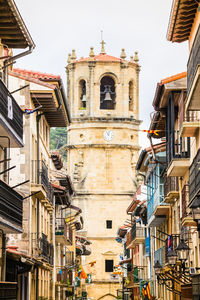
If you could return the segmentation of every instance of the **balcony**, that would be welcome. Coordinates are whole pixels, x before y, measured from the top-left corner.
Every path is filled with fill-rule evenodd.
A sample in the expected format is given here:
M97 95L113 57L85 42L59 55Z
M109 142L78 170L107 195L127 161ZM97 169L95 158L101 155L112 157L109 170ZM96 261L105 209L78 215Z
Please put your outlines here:
M134 267L133 272L133 282L135 283L139 282L139 276L138 271L138 267Z
M0 138L0 142L1 146L6 147L10 147L8 146L15 148L22 147L23 145L23 112L13 97L9 92L7 88L4 84L2 80L0 78L0 136L5 136L9 138L4 138ZM10 146L8 143L8 139L10 140Z
M142 243L145 243L145 228L140 226L136 225L136 223L135 223L132 228L130 232L128 232L127 237L127 249L130 249L136 247L134 246Z
M41 202L43 202L47 208L48 209L52 211L54 190L49 180L48 175L48 168L44 161L42 161L32 160L31 171L32 169L31 178L31 188L32 192L36 192L38 191L37 197L40 198Z
M56 284L58 286L72 287L73 281L72 271L71 270L69 271L65 269L57 269Z
M158 261L163 268L165 264L165 257L166 259L165 254L165 247L162 247L160 248L154 252L154 264Z
M69 268L75 265L74 252L72 251L67 251L65 254L65 267L68 268Z
M0 217L1 229L3 229L5 234L6 233L21 233L22 231L23 209L23 197L3 181L0 180Z
M17 300L17 282L0 282L0 300Z
M196 36L191 50L190 55L187 66L187 87L188 93L186 103L186 109L191 110L200 110L200 103L199 99L200 87L200 66L199 68L200 62L200 54L199 50L200 44L200 28L199 28L196 34Z
M179 196L179 184L178 177L168 177L165 173L164 180L164 201L167 203L173 203L175 199L177 199Z
M194 137L197 129L200 128L200 111L194 111L189 110L185 111L184 98L184 93L182 93L180 98L179 105L179 121L180 135L183 137Z
M185 174L189 168L190 162L189 163L190 153L190 138L185 138L180 136L180 131L170 132L169 137L170 137L168 141L166 146L167 148L167 166L168 164L167 172L167 176L177 177L181 177L185 175Z
M187 184L185 184L182 190L182 226L196 226L196 222L194 220L192 216L189 212L188 210L189 210L188 206L189 202L189 185Z
M73 232L71 226L70 226L65 222L65 218L56 218L55 230L55 234L56 242L60 243L61 244L68 245L72 245L73 240L72 242Z
M169 205L165 203L164 202L164 184L162 183L160 183L160 179L158 180L157 178L158 182L157 186L155 185L154 184L154 189L152 194L148 194L147 205L147 218L149 226L159 226L165 219L169 212Z
M43 232L42 234L32 233L32 254L34 258L39 259L48 263L51 265L53 265L54 250L53 245L48 241L47 237Z
M189 172L189 207L193 206L194 207L199 207L200 189L200 149L199 149L190 167Z

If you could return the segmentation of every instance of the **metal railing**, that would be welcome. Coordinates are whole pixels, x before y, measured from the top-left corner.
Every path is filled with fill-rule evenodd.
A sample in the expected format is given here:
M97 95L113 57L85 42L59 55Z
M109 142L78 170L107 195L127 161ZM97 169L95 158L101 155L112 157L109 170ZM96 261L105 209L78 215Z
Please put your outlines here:
M13 97L9 92L7 88L1 79L0 80L0 113L8 123L11 127L14 132L19 136L22 141L23 139L23 112Z
M187 209L189 202L189 186L190 185L186 184L183 186L182 193L182 218L183 218L187 217L188 213L187 214Z
M153 214L156 208L159 204L163 202L164 198L164 185L163 183L159 183L156 189L155 189L153 194L147 202L147 219L149 220Z
M187 88L188 92L190 91L195 75L198 67L200 63L200 53L199 49L200 45L200 25L196 34L195 40L194 40L193 44L188 61L187 66Z
M156 263L158 261L162 267L165 265L165 247L162 247L160 248L154 252L154 263Z
M139 227L141 226L136 225L136 223L135 223L132 228L131 233L132 231L132 240L133 240L137 238L144 238L145 236L145 228L143 227Z
M164 180L164 197L167 197L168 194L173 191L174 193L174 191L178 192L179 190L179 184L178 177L168 177L165 173Z
M65 256L65 266L68 267L73 266L75 264L74 253L73 251L66 251Z
M200 149L199 149L190 167L189 172L189 200L192 201L193 199L200 190Z
M8 221L17 225L22 228L23 210L23 197L8 185L5 182L0 180L0 215L5 219Z
M17 298L17 282L0 282L0 300L16 300Z
M179 131L173 131L175 132L171 132L169 136L169 140L166 145L167 153L167 164L169 165L173 159L189 158L190 156L190 138L188 137L181 137Z
M184 100L185 96L185 92L182 92L181 97L179 103L179 129L183 128L182 127L183 122L199 122L200 120L200 111L191 111L189 110L185 111L185 105Z
M34 257L38 257L42 258L47 262L52 265L53 265L53 263L54 251L53 244L48 241L47 237L48 236L43 233L39 233L39 234L36 233L32 233L32 254Z
M39 160L32 160L31 165L31 171L32 169L31 176L31 183L37 184L41 184L43 186L47 193L47 197L50 203L53 205L53 200L54 190L49 180L48 173L48 168L44 161Z
M66 238L68 242L72 244L73 240L73 231L71 226L67 224L66 223L65 218L56 218L55 227L55 234L58 235L62 235Z

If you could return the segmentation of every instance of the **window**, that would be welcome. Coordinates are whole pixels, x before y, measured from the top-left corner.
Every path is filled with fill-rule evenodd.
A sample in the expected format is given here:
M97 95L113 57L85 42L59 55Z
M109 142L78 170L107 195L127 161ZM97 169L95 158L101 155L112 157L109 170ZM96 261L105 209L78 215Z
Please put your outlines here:
M113 272L113 260L105 260L105 272Z
M80 80L79 85L79 91L80 107L81 109L85 109L86 107L86 81L84 80Z
M106 227L107 229L111 229L112 227L112 220L106 220Z
M115 89L115 82L112 78L108 76L104 76L101 80L100 85L100 109L115 109L115 100L116 96Z
M129 83L129 110L132 111L133 111L133 83L131 80Z

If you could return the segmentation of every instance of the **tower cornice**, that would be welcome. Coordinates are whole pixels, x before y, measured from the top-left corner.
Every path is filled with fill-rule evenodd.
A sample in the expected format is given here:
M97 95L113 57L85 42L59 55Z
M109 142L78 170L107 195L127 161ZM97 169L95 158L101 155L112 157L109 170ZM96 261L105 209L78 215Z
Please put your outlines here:
M80 144L66 145L66 149L70 149L91 148L96 148L111 149L115 148L119 149L127 149L140 151L141 147L137 145L123 144L93 144L89 143L87 144Z
M115 117L85 117L81 117L79 118L72 118L72 123L81 123L85 122L92 123L99 122L112 123L121 122L136 125L140 125L142 122L142 120L139 120L131 118Z

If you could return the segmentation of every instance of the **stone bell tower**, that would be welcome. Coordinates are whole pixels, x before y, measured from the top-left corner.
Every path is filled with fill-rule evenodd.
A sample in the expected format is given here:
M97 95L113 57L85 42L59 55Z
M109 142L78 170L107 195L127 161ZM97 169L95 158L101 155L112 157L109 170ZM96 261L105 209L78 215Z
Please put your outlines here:
M77 59L74 49L68 57L68 63L66 68L67 78L68 99L70 107L72 122L68 129L68 173L72 177L77 193L75 202L82 209L84 218L84 231L91 242L92 255L85 257L86 271L88 262L96 261L95 267L91 268L93 285L87 286L88 297L96 299L103 297L108 298L116 295L116 291L119 286L119 282L113 281L112 276L113 266L119 263L119 255L122 251L121 247L115 240L117 230L126 218L126 209L130 203L137 184L135 177L135 166L138 158L139 146L138 142L139 116L139 67L137 51L128 61L124 48L119 58L106 54L103 40L100 54L95 55L92 46L90 50L89 57Z

